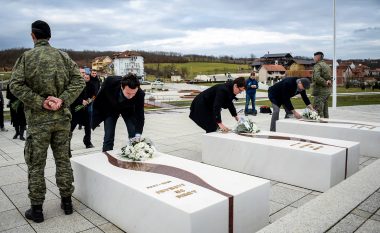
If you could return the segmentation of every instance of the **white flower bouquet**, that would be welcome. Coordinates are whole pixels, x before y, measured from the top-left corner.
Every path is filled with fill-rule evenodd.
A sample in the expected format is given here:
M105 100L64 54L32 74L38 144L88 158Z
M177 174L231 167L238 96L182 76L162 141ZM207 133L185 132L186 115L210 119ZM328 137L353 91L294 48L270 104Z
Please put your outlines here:
M244 119L246 118L241 117L237 125L233 131L236 133L256 133L260 132L260 130L254 122L249 119Z
M303 118L306 119L310 120L319 121L320 119L320 117L317 112L308 108L305 108L302 114Z
M155 151L155 150L152 143L149 139L145 138L144 138L140 140L131 139L129 144L124 147L121 148L122 154L121 152L121 157L134 161L143 161L147 159L152 158Z

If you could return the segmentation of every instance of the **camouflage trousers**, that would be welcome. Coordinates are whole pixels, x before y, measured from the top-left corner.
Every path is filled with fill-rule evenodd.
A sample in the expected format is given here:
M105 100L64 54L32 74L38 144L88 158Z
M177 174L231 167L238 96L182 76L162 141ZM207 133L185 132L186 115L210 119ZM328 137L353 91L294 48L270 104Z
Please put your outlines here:
M32 205L36 205L43 204L46 192L46 187L44 175L44 171L46 163L48 146L51 145L56 166L56 183L59 189L61 197L70 197L74 190L74 186L72 184L74 180L70 160L71 155L70 148L70 121L62 121L53 123L40 125L30 126L27 131L27 137L24 152L25 159L28 169L28 182L29 196Z
M313 104L314 108L318 113L321 118L329 118L328 107L328 102L330 94L329 94L322 95L314 96L314 102Z

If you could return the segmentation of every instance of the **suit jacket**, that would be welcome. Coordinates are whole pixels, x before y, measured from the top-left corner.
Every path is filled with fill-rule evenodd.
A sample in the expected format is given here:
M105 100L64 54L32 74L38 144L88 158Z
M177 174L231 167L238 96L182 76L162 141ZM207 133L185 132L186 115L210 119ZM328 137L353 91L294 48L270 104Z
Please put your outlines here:
M272 102L279 106L283 105L289 110L294 110L294 108L292 104L290 99L295 96L295 95L300 94L305 104L309 106L310 102L309 98L308 98L305 90L299 92L297 89L297 77L287 77L289 78L285 78L279 82L270 87L268 91L268 96L271 102Z
M233 82L228 82L223 84L218 84L214 86L207 89L199 94L192 102L191 107L190 118L195 122L201 127L207 131L216 131L216 125L222 121L221 116L221 109L224 108L224 109L228 108L232 116L236 116L237 115L235 107L232 101L236 98L233 92Z
M139 88L136 94L133 98L129 99L125 98L121 90L121 76L108 76L104 82L94 102L93 109L93 121L92 128L94 129L109 116L118 116L121 114L123 118L134 117L136 120L136 133L142 134L145 119L144 114L144 99L145 95L144 91Z

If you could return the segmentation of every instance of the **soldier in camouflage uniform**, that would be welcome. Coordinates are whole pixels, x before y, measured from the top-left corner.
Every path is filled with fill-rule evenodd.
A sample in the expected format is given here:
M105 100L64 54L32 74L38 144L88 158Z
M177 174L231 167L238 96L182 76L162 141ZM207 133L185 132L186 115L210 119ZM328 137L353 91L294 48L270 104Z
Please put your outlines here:
M331 71L330 67L325 63L323 59L324 55L322 52L315 52L314 55L314 60L316 63L313 68L313 73L312 82L313 90L312 94L314 97L314 108L318 113L320 117L327 118L329 117L328 110L328 100L331 93L331 83L332 85Z
M27 51L17 60L13 70L10 82L10 89L13 94L24 103L26 119L29 126L27 132L27 137L24 151L25 159L28 169L28 182L29 196L31 203L31 208L25 212L25 216L29 219L35 222L40 222L44 221L42 206L45 198L46 188L44 176L44 169L46 164L47 152L49 145L51 146L56 165L56 182L60 192L61 198L61 207L67 215L73 212L72 207L71 196L74 190L73 181L73 175L70 160L70 128L71 114L69 108L70 104L76 99L83 89L85 84L80 74L79 69L73 60L65 53L50 46L48 42L51 36L49 25L45 22L38 20L32 24L32 37L35 45L34 49Z

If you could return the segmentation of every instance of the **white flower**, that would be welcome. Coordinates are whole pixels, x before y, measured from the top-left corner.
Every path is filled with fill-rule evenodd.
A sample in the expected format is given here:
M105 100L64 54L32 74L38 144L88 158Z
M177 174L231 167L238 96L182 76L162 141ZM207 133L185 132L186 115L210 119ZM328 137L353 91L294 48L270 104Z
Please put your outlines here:
M154 153L154 149L150 140L148 139L143 139L139 142L135 141L131 141L130 144L122 148L122 152L121 156L134 161L141 161L150 158L152 158Z
M303 117L310 120L317 120L317 122L320 118L320 117L317 112L309 109L310 108L305 108L302 114Z
M249 119L244 119L242 116L239 121L237 125L234 130L234 132L239 133L256 133L260 131L254 122L253 122Z

